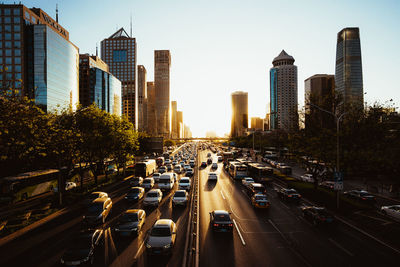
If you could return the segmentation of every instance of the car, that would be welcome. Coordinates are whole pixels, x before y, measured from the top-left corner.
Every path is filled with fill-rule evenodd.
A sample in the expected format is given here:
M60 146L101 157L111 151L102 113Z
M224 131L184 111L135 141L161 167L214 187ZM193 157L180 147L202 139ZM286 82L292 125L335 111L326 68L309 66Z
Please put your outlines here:
M152 178L145 178L142 184L142 187L146 190L148 190L154 187L155 182L154 180L156 179Z
M71 190L77 187L76 183L74 182L66 182L65 191Z
M166 172L167 172L167 167L166 166L162 166L158 168L160 169L158 170L160 174L162 174Z
M189 170L188 168L185 174L186 177L193 177L194 173L193 169L190 168Z
M303 182L308 182L313 183L314 181L313 175L311 174L306 173L306 174L300 176L300 180L305 181Z
M248 187L250 184L255 182L253 178L249 177L246 177L242 178L242 185L245 185L243 186Z
M254 208L269 208L270 204L269 200L268 200L266 195L265 194L257 193L258 194L254 194L251 198L251 202Z
M282 199L282 200L289 201L299 202L301 198L301 196L295 189L281 188L281 189L277 191L278 197Z
M218 162L222 162L223 161L223 157L222 156L218 156L217 158Z
M178 162L177 160L173 160L172 163L173 167L174 166L179 163Z
M207 162L205 162L203 161L200 166L202 168L206 168L207 166Z
M171 159L166 159L164 163L166 164L164 165L171 164Z
M324 224L332 224L334 221L334 217L323 207L311 206L307 206L302 208L302 213L304 218L311 222L316 226Z
M154 173L152 177L153 178L155 183L158 183L158 181L161 175L161 173Z
M208 177L208 181L216 181L214 182L218 181L218 174L214 172L209 172Z
M111 198L107 197L109 198L98 198L92 201L92 202L88 207L86 212L83 217L83 223L86 225L98 225L103 223L107 220L106 219L110 213L112 208L112 203Z
M332 189L333 191L335 182L331 181L324 181L320 183L319 186L330 189Z
M158 188L161 190L166 191L164 190L168 191L174 188L175 181L174 177L172 173L169 172L167 173L162 174L160 178L159 177Z
M376 202L376 198L368 192L364 190L349 190L351 191L344 192L344 195L349 198L351 198L357 200L361 202L369 203L373 203Z
M130 185L133 186L141 186L143 182L143 178L141 177L134 177L130 179Z
M172 170L172 164L166 164L166 167L168 172Z
M152 189L148 192L147 192L144 198L143 203L144 206L157 206L161 203L163 194L162 193L160 189Z
M211 158L211 153L210 152L208 153L207 154L208 159L210 156Z
M185 161L181 161L180 164L180 165L183 169L185 165Z
M172 203L174 207L179 205L184 206L186 206L189 198L189 196L188 192L185 191L187 190L176 190L172 199Z
M116 225L114 228L114 232L121 236L129 236L133 234L134 234L138 235L140 232L145 222L146 214L144 210L140 209L128 209L120 216Z
M212 169L216 170L217 168L218 170L218 164L216 163L212 163L211 168Z
M141 187L132 187L128 192L125 197L126 200L131 201L138 201L144 197L145 189Z
M209 158L207 160L207 165L208 165L212 164L212 160L213 159Z
M190 167L193 168L195 167L195 163L194 159L191 159L189 162Z
M232 232L233 230L233 224L232 220L230 216L230 213L224 210L215 210L211 212L210 213L210 223L213 231L218 232Z
M390 206L383 206L381 207L381 211L384 215L388 216L397 221L400 221L400 205L392 205Z
M174 172L180 174L182 172L182 168L181 165L175 165L174 168Z
M148 236L145 242L146 250L148 255L171 254L175 243L177 230L177 226L172 220L168 219L158 219L155 223L149 232Z
M79 233L73 236L71 241L69 245L64 253L61 258L61 264L68 266L75 266L84 265L88 264L93 265L95 257L99 249L104 242L104 231L100 229L96 230L91 230Z
M94 200L98 198L108 198L108 194L104 192L96 191L89 194L89 195L84 201L84 205L86 206L90 205L93 201Z
M179 190L183 190L190 191L191 187L191 181L189 177L182 177L179 182L178 188Z
M258 193L266 194L266 190L264 186L262 184L258 183L252 183L247 187L247 191L250 196L251 196Z
M177 180L177 174L176 173L172 173L174 180L175 183Z
M191 166L189 164L185 164L184 167L184 171L188 171L186 170L191 169Z

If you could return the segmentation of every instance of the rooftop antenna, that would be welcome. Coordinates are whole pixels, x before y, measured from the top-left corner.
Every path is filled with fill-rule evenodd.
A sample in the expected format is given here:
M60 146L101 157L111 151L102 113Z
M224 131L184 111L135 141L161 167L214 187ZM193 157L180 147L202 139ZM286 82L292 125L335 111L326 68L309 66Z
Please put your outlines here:
M98 57L98 43L96 41L96 57Z
M132 39L132 12L130 15L130 36Z
M58 24L58 4L56 4L56 21Z

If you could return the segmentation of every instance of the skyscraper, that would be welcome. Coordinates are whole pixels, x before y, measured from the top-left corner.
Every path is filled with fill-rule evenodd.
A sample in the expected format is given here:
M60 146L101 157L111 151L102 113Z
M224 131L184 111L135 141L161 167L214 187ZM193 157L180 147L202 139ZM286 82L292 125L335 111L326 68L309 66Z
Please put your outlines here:
M362 66L360 40L359 28L345 28L337 34L336 66L335 71L335 90L342 95L344 106L353 105L359 107L363 107L363 87Z
M121 81L122 85L122 107L123 115L127 117L130 122L134 124L135 129L138 129L138 104L136 82L136 56L137 52L136 45L136 39L128 35L124 29L121 28L109 37L101 41L101 59L108 64L111 73Z
M146 68L142 65L138 65L138 118L138 130L141 131L145 131L147 128L147 88L146 77L147 73Z
M250 122L251 120L251 128L255 130L259 130L263 131L264 129L264 119L257 117L251 117Z
M91 56L88 54L81 54L79 60L79 101L82 106L88 106L94 103L101 109L116 115L121 116L122 112L121 103L122 105L121 92L121 82L108 71L109 69L107 65L97 56Z
M20 4L8 5L0 4L0 63L3 72L0 76L0 83L2 88L14 88L20 90L20 94L32 98L46 112L60 108L69 107L74 111L79 101L79 50L69 39L69 33L55 20L39 8L28 8Z
M232 101L232 109L231 130L231 137L243 136L248 127L248 93L246 92L238 91L231 94Z
M288 131L298 130L298 115L297 106L298 102L297 81L297 67L293 64L295 60L292 56L288 55L283 49L280 54L272 60L273 66L270 70L270 98L271 102L270 115L270 129L280 129Z
M170 137L170 117L169 113L170 97L170 70L171 58L169 50L155 50L154 53L155 68L154 73L155 93L156 97L156 102L157 126L157 135L160 135L164 137Z
M322 74L317 74L305 79L305 127L308 128L313 125L319 128L328 128L332 127L333 119L332 115L322 111L313 105L328 111L333 112L333 99L335 84L334 79L334 75Z
M183 112L181 111L177 111L177 116L178 138L183 138L184 136L184 131L183 116Z
M177 138L178 136L178 131L177 114L177 102L175 101L171 101L171 137L173 138Z
M157 131L156 133L157 127L156 128L157 121L156 117L157 119L155 104L156 106L156 100L155 87L154 82L147 82L147 122L148 120L147 127L147 133L152 136L157 136Z

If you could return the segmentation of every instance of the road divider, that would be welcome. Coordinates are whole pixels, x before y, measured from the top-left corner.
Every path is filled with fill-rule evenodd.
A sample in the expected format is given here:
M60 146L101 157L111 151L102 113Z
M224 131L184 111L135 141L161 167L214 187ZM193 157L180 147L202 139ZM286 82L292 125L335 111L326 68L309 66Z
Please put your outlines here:
M240 238L243 245L244 246L246 245L245 241L239 229L239 227L238 227L235 219L233 219L233 222Z

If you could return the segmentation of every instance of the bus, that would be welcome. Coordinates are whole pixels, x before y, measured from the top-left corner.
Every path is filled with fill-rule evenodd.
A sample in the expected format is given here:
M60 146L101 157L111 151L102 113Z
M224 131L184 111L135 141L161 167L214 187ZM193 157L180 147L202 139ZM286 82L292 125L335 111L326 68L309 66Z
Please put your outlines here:
M58 185L59 170L54 169L45 170L33 171L20 174L3 178L0 179L0 203L14 203L25 200L35 196L53 191Z
M230 176L234 179L242 179L242 178L247 176L247 171L248 169L246 165L235 162L231 162L229 168L229 172Z
M271 181L273 176L273 169L270 167L265 166L258 163L250 163L248 164L248 168L249 176L251 177L257 182L262 183L266 183Z
M134 169L135 167L135 176L139 176L145 178L152 175L155 172L156 168L156 161L153 159L149 159L144 161L136 163Z
M159 167L164 165L164 161L165 161L164 157L158 157L156 160L157 166Z

